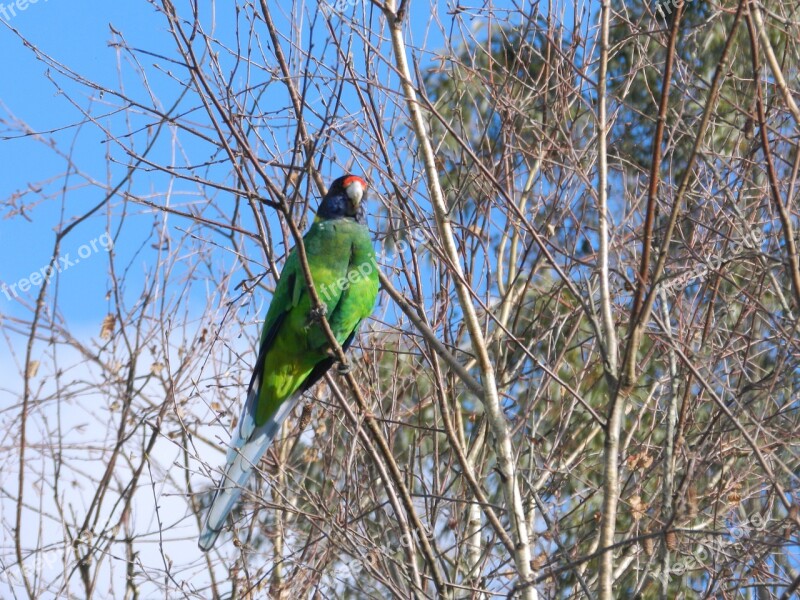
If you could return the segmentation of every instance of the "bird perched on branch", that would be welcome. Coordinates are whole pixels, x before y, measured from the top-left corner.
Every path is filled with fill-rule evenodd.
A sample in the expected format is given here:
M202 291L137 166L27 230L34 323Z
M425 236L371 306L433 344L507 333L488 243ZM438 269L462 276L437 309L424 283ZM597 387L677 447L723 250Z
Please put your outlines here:
M266 316L255 366L240 419L234 429L224 473L218 485L199 538L199 547L207 552L214 544L253 470L304 392L309 389L325 374L335 361L329 341L321 325L321 319L324 314L336 339L345 352L350 345L362 321L372 313L379 286L377 266L365 215L366 183L361 177L346 175L335 180L322 200L313 224L302 240L314 287L321 304L315 311L296 247L292 250L286 260Z

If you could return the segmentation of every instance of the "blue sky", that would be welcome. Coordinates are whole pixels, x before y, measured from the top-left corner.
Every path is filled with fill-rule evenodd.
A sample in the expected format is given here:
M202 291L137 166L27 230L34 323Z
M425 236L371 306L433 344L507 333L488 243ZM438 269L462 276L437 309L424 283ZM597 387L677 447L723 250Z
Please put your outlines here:
M42 52L89 79L111 87L119 86L115 51L107 45L111 37L110 26L121 28L132 43L143 42L156 47L163 36L155 35L158 17L144 2L133 10L130 4L89 1L76 5L60 0L41 0L18 12L5 26L0 25L0 55L6 56L5 75L0 80L0 99L4 105L3 118L9 118L9 113L46 139L53 139L63 151L73 146L77 164L99 180L106 177L105 143L98 128L90 124L78 127L84 118L48 77L48 69L9 27L16 29ZM22 200L33 200L28 184L41 185L53 195L51 200L37 204L26 219L2 214L0 234L4 247L17 250L6 254L14 259L0 262L0 281L12 285L48 264L55 237L53 228L58 223L62 207L58 192L67 163L43 143L1 127L0 160L4 176L0 179L0 195L6 199L13 194L27 193ZM93 253L92 258L70 268L70 276L61 278L60 285L65 286L61 304L71 310L76 318L88 318L105 312L104 294L86 294L86 287L76 288L70 284L101 279L108 264ZM106 232L106 220L99 216L80 226L65 242L63 252L72 254L72 262L81 246ZM70 190L65 208L67 215L77 214L101 200L100 190L84 187ZM76 98L86 98L86 90L73 86L66 90ZM1 294L4 312L14 312L14 306ZM68 83L61 77L55 77L60 86ZM80 288L84 293L72 296Z
M174 81L186 79L185 69L162 57L175 58L174 41L166 26L165 18L146 2L132 3L84 2L77 5L61 0L41 0L15 12L6 24L0 25L0 55L5 58L6 76L0 78L0 118L20 120L39 136L24 136L0 124L0 162L3 166L0 182L0 196L7 198L20 194L20 201L28 206L24 216L0 214L0 236L5 246L20 250L0 264L0 284L7 284L6 295L0 294L3 312L14 314L18 309L7 298L8 289L48 265L53 245L55 228L63 209L67 221L102 200L101 188L82 184L81 177L71 176L66 197L60 193L67 161L44 143L52 139L60 151L71 151L79 168L87 175L111 186L123 178L127 159L116 145L108 144L101 126L118 135L133 129L134 144L140 152L149 140L145 127L153 122L153 117L114 112L124 102L73 82L40 59L22 37L63 67L110 90L123 90L128 97L149 106L152 99L137 73L139 68L126 53L118 53L113 45L122 33L128 46L147 51L136 55L164 111L177 99L183 89ZM87 288L84 281L101 282L107 267L106 260L95 253L70 268L70 274L59 279L59 306L72 318L91 321L106 313L105 289ZM170 181L161 174L143 171L130 183L132 192L157 195L152 200L160 204L169 185L171 192L197 197L210 192L179 181ZM204 26L229 48L236 48L236 14L221 2L201 16ZM61 252L75 256L81 246L119 224L102 212L78 227L65 242ZM152 217L145 212L128 221L122 238L116 238L116 253L135 252L141 243L130 220L137 217L143 232L151 226ZM186 165L209 160L208 146L182 132L180 142ZM425 20L412 26L412 37L424 38L428 48L438 48L436 27L429 31ZM273 86L258 105L262 111L287 104L278 86ZM169 163L171 149L167 143L157 145L151 156L156 162ZM197 96L191 92L176 112L198 107ZM331 164L325 177L336 177L347 164L346 156L339 166ZM87 123L81 110L89 110L98 123ZM219 172L221 182L231 175L225 164ZM317 35L316 47L324 49L325 35ZM34 190L41 187L47 200L38 200ZM191 226L174 218L173 225ZM201 123L205 117L202 110L196 112ZM29 293L32 301L37 291L34 286ZM325 34L324 28L318 23L317 32ZM321 91L309 90L309 98ZM214 178L213 167L205 175ZM219 57L225 68L225 53ZM107 152L114 158L109 164Z

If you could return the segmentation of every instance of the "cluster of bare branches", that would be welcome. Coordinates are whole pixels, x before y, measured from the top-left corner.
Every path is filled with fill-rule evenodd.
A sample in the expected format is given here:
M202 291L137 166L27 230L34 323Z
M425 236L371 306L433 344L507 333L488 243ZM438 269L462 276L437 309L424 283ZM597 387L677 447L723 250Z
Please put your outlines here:
M79 269L55 272L0 305L7 377L0 390L0 597L201 598L786 598L800 590L800 406L800 266L798 229L800 10L790 0L732 0L726 3L565 3L471 7L373 0L365 3L237 2L226 7L154 0L140 5L156 31L147 42L129 40L123 26L108 31L124 87L94 82L6 24L80 121L54 132L38 131L4 107L0 138L29 140L64 166L2 199L3 217L55 230L48 265L102 234L114 241ZM250 376L259 324L288 249L298 243L328 182L346 170L365 176L372 186L371 221L382 274L380 304L345 360L351 368L325 377L275 442L216 549L206 555L195 548L196 535ZM81 299L106 308L88 322L70 317ZM89 159L80 150L87 134L104 140L103 159Z

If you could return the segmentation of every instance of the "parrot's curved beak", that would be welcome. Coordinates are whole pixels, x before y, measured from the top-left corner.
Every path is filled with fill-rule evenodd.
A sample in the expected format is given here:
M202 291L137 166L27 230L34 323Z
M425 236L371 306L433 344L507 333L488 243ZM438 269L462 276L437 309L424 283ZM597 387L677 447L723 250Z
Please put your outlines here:
M366 188L366 182L361 178L353 176L347 179L344 183L345 191L354 208L358 207L364 197Z

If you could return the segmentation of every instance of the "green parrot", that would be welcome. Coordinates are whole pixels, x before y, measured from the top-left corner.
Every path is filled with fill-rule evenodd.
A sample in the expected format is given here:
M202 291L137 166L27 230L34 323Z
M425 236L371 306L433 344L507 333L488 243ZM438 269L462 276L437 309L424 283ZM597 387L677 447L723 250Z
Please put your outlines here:
M252 472L304 392L311 388L335 362L329 343L319 323L312 313L311 301L296 248L287 257L266 316L255 366L240 419L234 429L224 473L218 485L199 538L199 546L204 552L211 549ZM371 314L377 297L379 285L377 266L364 208L366 183L361 177L346 175L335 180L322 200L313 224L304 237L303 242L315 289L325 309L328 322L339 344L347 351L362 321Z

